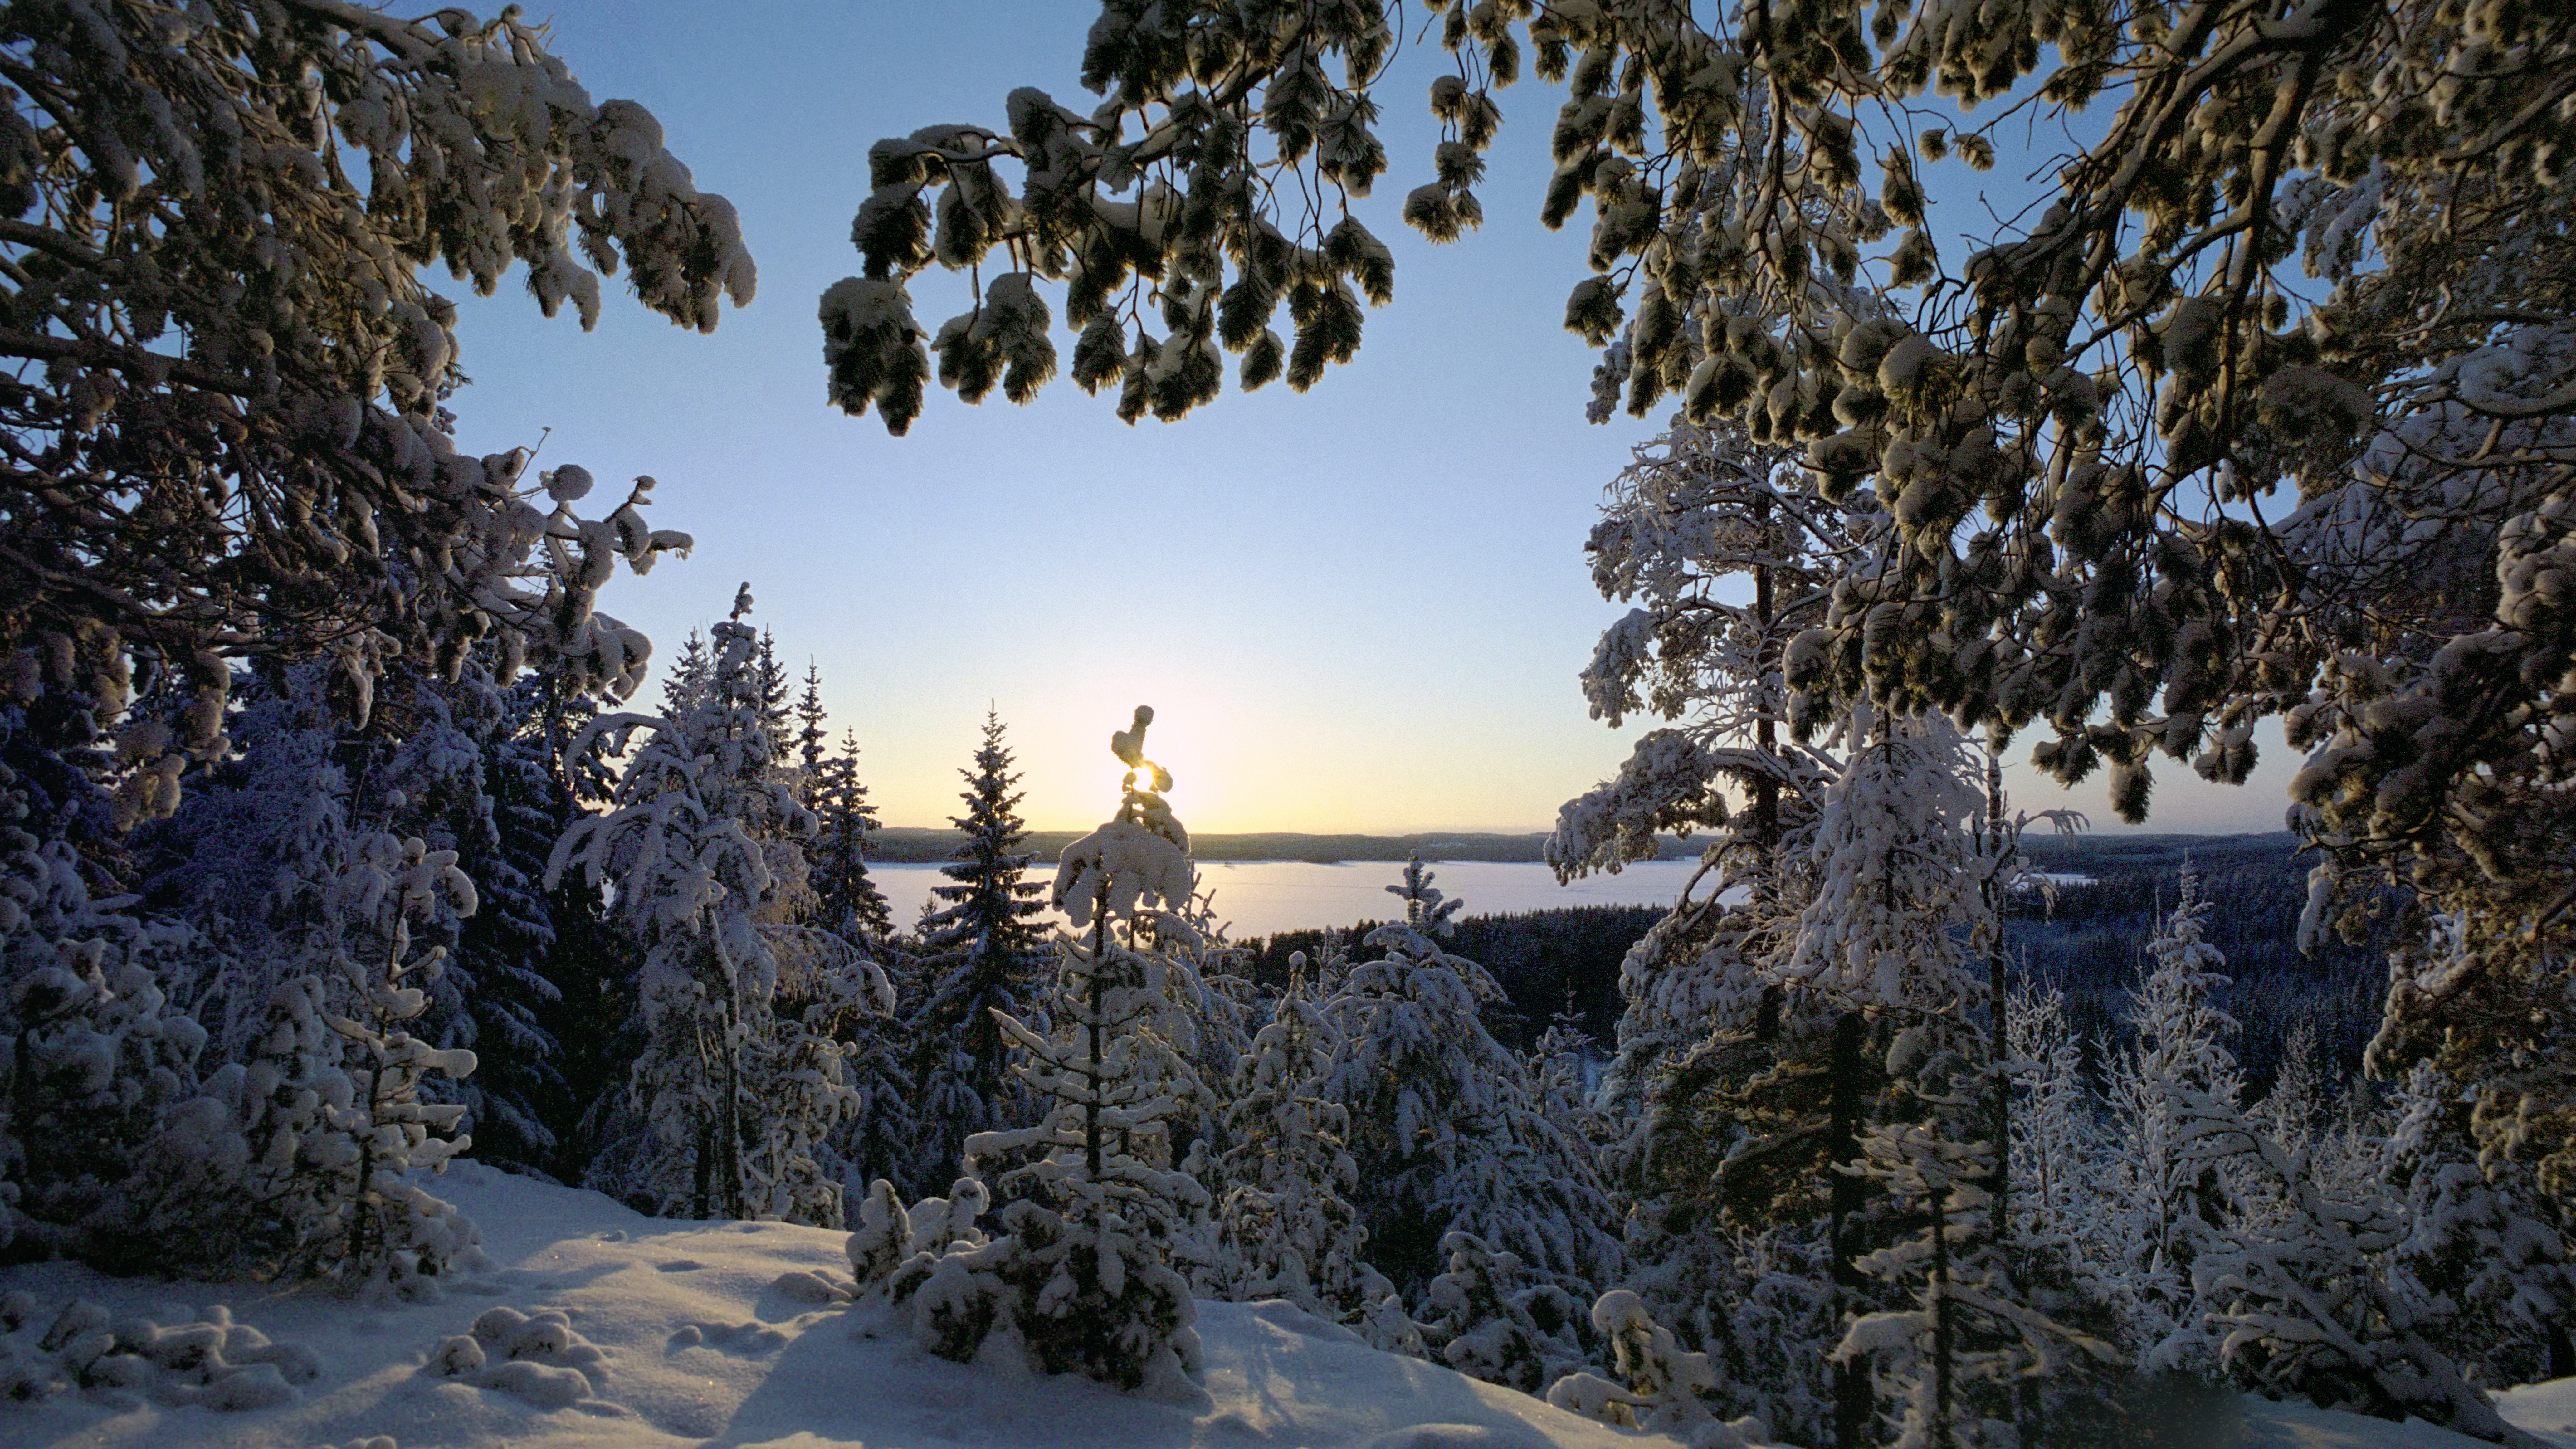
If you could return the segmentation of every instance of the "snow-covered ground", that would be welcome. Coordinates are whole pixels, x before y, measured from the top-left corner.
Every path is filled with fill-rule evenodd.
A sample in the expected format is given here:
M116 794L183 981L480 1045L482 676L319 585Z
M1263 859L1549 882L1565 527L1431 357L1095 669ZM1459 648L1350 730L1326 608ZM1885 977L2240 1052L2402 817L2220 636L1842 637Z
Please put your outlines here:
M911 1446L1102 1446L1366 1446L1370 1449L1649 1449L1672 1441L1603 1428L1507 1390L1363 1346L1354 1336L1283 1305L1201 1304L1205 1387L1159 1398L929 1357L901 1335L864 1337L870 1317L827 1300L827 1277L845 1272L844 1234L772 1224L699 1224L646 1219L604 1198L460 1162L438 1186L480 1223L491 1267L453 1280L434 1302L363 1302L323 1291L110 1279L64 1263L0 1270L0 1320L22 1319L0 1339L0 1380L23 1380L55 1356L46 1341L67 1303L93 1301L127 1345L154 1340L154 1353L127 1354L125 1390L68 1390L24 1404L0 1396L0 1442L16 1449L193 1446L246 1449L724 1445L731 1449L907 1449ZM2298 1406L2248 1402L2248 1449L2460 1449L2476 1442L2422 1424L2401 1426ZM2508 1395L2508 1418L2576 1449L2576 1379ZM208 1365L248 1363L228 1385ZM208 1399L256 1405L219 1410Z

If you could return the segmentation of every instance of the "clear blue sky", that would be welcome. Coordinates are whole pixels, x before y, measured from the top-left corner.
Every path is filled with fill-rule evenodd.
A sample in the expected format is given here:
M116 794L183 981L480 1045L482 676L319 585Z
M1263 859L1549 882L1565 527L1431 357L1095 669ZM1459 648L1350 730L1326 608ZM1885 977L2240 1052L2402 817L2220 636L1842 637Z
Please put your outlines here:
M1549 235L1535 221L1554 100L1530 83L1504 95L1507 120L1485 187L1486 227L1447 249L1423 245L1393 214L1404 191L1430 174L1424 64L1404 66L1381 94L1393 170L1361 215L1398 255L1395 305L1373 312L1361 354L1301 398L1279 383L1168 424L1120 425L1108 406L1060 379L1036 405L967 407L937 390L906 439L826 407L815 304L825 286L858 268L847 238L873 140L944 120L998 123L1007 91L1031 83L1087 109L1074 73L1094 7L1068 0L702 5L670 0L593 0L530 8L594 96L642 100L702 186L734 201L761 272L758 300L703 337L613 301L596 332L540 317L513 277L492 300L464 298L460 443L483 452L547 439L541 463L581 462L604 480L656 476L655 525L694 533L697 554L611 588L606 607L652 635L664 660L747 579L787 658L819 663L834 727L858 731L866 777L890 824L943 821L989 701L1008 724L1036 825L1087 826L1113 804L1117 774L1104 743L1139 701L1158 707L1152 752L1176 772L1175 810L1200 831L1536 829L1627 754L1628 739L1588 719L1573 679L1616 607L1591 591L1581 546L1605 485L1655 425L1582 421L1593 353L1557 326L1565 291L1583 275L1584 222ZM2285 762L2277 743L2255 784L2225 792L2161 771L2155 829L2277 829ZM914 286L926 323L962 308L962 287L941 276ZM2024 777L2021 804L2059 804Z

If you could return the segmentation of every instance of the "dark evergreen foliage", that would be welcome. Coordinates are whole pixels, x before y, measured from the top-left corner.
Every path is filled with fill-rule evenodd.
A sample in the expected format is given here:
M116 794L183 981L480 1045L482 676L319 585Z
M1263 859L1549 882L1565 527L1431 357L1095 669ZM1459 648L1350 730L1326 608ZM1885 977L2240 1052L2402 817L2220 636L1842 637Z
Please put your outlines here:
M820 819L820 835L809 851L816 923L872 950L889 940L894 930L890 906L868 873L867 860L879 825L876 811L859 776L857 736L851 733L838 753L824 758L815 744L806 745L809 756L818 760L810 776L808 806Z
M963 1140L974 1132L1024 1125L1025 1093L1008 1075L1009 1043L993 1016L997 1010L1027 1021L1040 1021L1040 977L1047 963L1036 919L1044 907L1042 886L1025 878L1033 857L1020 849L1026 826L1015 810L1023 797L997 714L988 713L981 744L964 776L966 811L951 822L968 837L941 872L955 883L932 888L940 907L925 914L920 924L922 975L930 986L910 1022L925 1139L918 1169L921 1184L944 1186L954 1175Z
M2209 906L2204 937L2225 956L2232 984L2218 992L2214 1004L2239 1024L2234 1046L2254 1098L2269 1091L2290 1036L2304 1021L2314 1031L2321 1064L2336 1081L2359 1075L2363 1050L2379 1023L2391 942L2385 927L2360 944L2329 937L2311 956L2298 951L2297 925L2308 895L2308 858L2295 854L2291 836L2274 835L2141 841L2108 837L2034 849L2052 869L2089 877L2018 897L2011 905L2005 936L2017 977L2060 987L2075 1034L2089 1045L2113 1039L2158 914L2173 908L2175 870L2186 853L2201 876Z

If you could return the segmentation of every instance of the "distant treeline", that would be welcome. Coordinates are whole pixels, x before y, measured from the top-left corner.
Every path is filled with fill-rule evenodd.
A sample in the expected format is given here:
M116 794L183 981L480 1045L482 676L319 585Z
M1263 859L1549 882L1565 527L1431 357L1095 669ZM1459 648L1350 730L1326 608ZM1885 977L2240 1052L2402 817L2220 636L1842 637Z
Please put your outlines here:
M2211 902L2206 938L2224 954L2233 984L2219 1001L2241 1028L2233 1044L2255 1096L2268 1089L2291 1031L2303 1020L2312 1024L2321 1067L2349 1078L2377 1024L2386 976L2386 942L2377 939L2358 947L2333 941L2312 957L2301 957L2295 940L2310 861L2296 855L2293 836L2277 833L2245 836L2138 835L2032 839L2028 853L2042 869L2089 878L2025 896L2009 911L2005 934L2016 978L2055 984L2068 996L2068 1014L2094 1065L2136 982L2158 918L2175 904L2179 868L2190 859ZM1606 1052L1622 1007L1617 983L1623 955L1663 914L1656 906L1582 906L1464 917L1445 948L1486 965L1510 998L1487 1011L1488 1027L1507 1043L1526 1046L1571 999L1583 1028ZM1317 952L1321 930L1301 930L1248 939L1249 974L1267 986L1285 981L1292 951ZM1347 947L1355 961L1384 954L1363 945L1375 920L1348 926Z
M2267 1091L2289 1034L2304 1020L2314 1029L2320 1065L2347 1077L2357 1072L2364 1047L2377 1027L2388 972L2385 931L2359 947L2332 938L2311 957L2297 951L2297 924L2306 899L2310 859L2296 854L2293 836L2279 833L2235 837L2119 836L2031 842L2031 855L2048 868L2091 877L2017 902L2005 930L2019 970L2067 992L2070 1021L2093 1051L2121 1014L2159 916L2174 906L2180 868L2187 857L2201 876L2203 897L2211 902L2207 939L2225 955L2233 985L2217 1001L2240 1026L2233 1047L2248 1076L2250 1096Z
M1270 832L1243 834L1194 834L1191 842L1193 858L1202 861L1280 861L1331 864L1347 862L1402 862L1415 852L1431 863L1450 860L1507 863L1542 862L1545 833L1513 834L1446 832L1391 836ZM870 858L891 863L928 863L947 859L965 837L951 829L886 826L875 835ZM1033 852L1041 864L1052 865L1078 831L1029 831L1021 848ZM1694 858L1700 847L1667 837L1661 842L1663 858Z
M1458 918L1456 933L1440 943L1446 951L1480 962L1505 990L1508 999L1484 1012L1488 1029L1505 1043L1526 1048L1568 1004L1568 989L1583 1029L1605 1050L1613 1039L1622 1004L1617 989L1620 964L1629 947L1663 915L1662 907L1590 905ZM1287 980L1290 953L1304 950L1312 959L1322 942L1319 929L1284 932L1244 942L1251 951L1249 974L1263 985L1275 986ZM1364 945L1367 934L1381 922L1363 921L1349 926L1345 946L1353 960L1377 959L1386 953Z

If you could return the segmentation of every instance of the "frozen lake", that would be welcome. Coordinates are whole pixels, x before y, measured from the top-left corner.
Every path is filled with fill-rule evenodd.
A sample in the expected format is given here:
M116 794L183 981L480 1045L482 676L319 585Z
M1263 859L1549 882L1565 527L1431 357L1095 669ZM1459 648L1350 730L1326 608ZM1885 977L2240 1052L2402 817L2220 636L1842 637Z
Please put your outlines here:
M1236 939L1390 917L1401 907L1384 889L1400 880L1401 863L1216 862L1199 863L1200 880ZM1544 863L1433 862L1434 885L1448 896L1463 899L1465 914L1493 914L1582 905L1668 905L1697 866L1696 860L1640 862L1615 875L1595 875L1561 887ZM871 864L870 873L888 899L896 922L910 926L933 886L945 882L935 864ZM1029 878L1051 885L1053 864L1033 867Z

